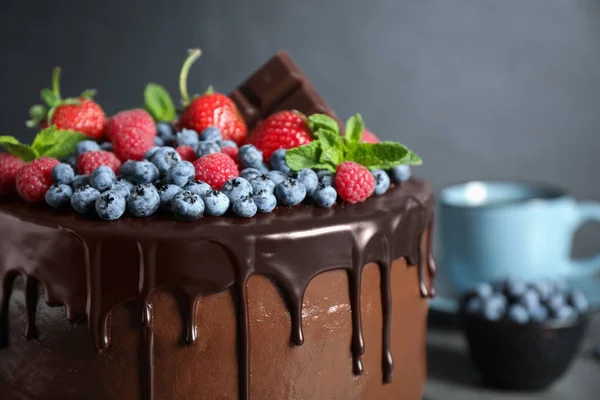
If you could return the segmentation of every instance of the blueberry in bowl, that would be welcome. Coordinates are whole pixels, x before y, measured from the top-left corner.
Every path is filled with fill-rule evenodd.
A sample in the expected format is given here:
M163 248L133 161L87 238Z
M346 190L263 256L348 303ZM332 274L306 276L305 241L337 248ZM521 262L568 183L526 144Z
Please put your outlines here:
M464 329L472 361L481 374L485 384L499 389L523 391L537 391L546 389L566 372L580 349L588 323L588 304L584 295L576 291L569 291L563 281L543 281L532 283L526 283L514 278L510 278L493 284L482 283L462 297L460 310L461 322Z

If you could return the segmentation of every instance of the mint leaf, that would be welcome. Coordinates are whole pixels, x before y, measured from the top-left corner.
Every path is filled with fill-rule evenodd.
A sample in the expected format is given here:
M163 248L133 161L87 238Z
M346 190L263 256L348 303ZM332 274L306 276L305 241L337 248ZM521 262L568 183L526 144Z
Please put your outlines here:
M335 167L344 161L344 149L342 140L339 134L327 130L319 129L314 134L319 142L321 147L321 154L319 158L319 163L327 163L331 164Z
M294 171L298 171L304 168L317 169L326 169L332 172L335 172L335 167L331 164L319 162L322 152L320 144L317 140L312 142L302 146L287 150L286 153L286 164Z
M362 116L360 114L356 114L349 118L346 123L345 132L345 137L348 142L360 142L363 133L364 127Z
M156 121L173 121L176 117L175 107L171 98L166 89L159 85L154 83L149 83L145 89L144 96L146 109L147 109Z
M50 89L46 88L41 90L40 94L43 101L50 107L55 107L60 101L60 100L59 96Z
M29 112L30 116L30 120L26 121L26 127L33 128L38 126L40 122L46 118L48 112L47 108L42 105L35 105L30 108Z
M8 152L18 157L27 162L37 158L37 153L29 146L25 144L20 143L17 139L11 136L0 136L0 146L4 147Z
M88 139L88 137L79 132L71 130L57 130L54 125L50 127L45 129L37 135L31 147L41 156L47 156L57 158L61 158L72 154L78 142Z
M56 142L57 138L57 130L55 125L51 125L38 133L35 138L31 146L38 154L42 154Z
M339 127L337 122L332 118L324 114L313 114L308 117L310 127L312 132L316 132L318 130L327 130L339 134Z
M390 142L372 143L352 142L346 144L345 160L356 162L370 169L389 169L398 165L420 165L423 161L413 152L400 143Z

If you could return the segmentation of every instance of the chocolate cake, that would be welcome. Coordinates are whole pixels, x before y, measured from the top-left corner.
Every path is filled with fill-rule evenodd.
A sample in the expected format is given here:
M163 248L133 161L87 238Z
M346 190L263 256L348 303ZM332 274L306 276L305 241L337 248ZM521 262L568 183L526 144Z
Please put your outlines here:
M124 218L109 222L40 204L28 204L14 197L0 197L0 398L4 400L97 399L151 400L156 399L292 399L421 400L426 374L425 339L429 296L434 295L435 266L430 254L434 204L431 187L423 181L412 178L358 204L339 204L327 209L304 204L282 208L248 219L205 216L187 224L159 214L148 219ZM307 113L318 112L335 116L286 54L280 53L231 95L250 128L278 109L296 109Z

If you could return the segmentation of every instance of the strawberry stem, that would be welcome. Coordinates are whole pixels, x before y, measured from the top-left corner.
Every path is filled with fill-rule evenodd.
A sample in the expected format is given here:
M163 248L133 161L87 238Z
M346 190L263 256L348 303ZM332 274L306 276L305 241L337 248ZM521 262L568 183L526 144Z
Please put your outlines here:
M181 94L182 99L181 100L182 105L186 107L191 103L190 97L187 90L187 78L191 67L194 62L200 57L202 52L199 48L188 50L189 54L182 66L179 78L179 86Z
M52 76L52 91L55 95L59 102L61 100L60 85L60 74L61 70L58 66L54 68Z

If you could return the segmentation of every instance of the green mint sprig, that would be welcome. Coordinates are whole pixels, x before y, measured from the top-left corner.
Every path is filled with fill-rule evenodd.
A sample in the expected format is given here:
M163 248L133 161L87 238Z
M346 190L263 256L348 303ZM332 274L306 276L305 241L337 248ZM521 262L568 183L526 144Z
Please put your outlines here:
M13 136L0 136L0 145L10 153L22 159L27 162L44 156L58 158L65 157L73 153L75 147L80 141L88 139L88 137L79 132L70 130L59 130L53 125L38 133L31 145L24 144L20 142Z
M68 104L75 105L80 104L82 100L88 100L93 98L97 91L93 89L86 89L76 98L68 98L64 99L61 97L60 86L60 67L56 67L53 71L52 78L52 88L46 88L41 90L40 94L42 99L46 105L35 105L30 108L29 112L30 116L30 120L26 121L26 127L33 128L39 126L42 121L50 122L54 113L59 106Z
M338 165L345 161L353 161L364 166L369 169L382 169L386 170L399 165L419 165L423 162L418 155L400 143L394 142L366 143L361 141L364 125L361 115L357 114L347 120L345 132L345 136L341 136L337 122L329 116L322 114L314 114L307 118L314 138L311 143L286 151L286 162L292 171L298 171L304 168L317 169L323 169L335 172Z
M155 120L160 122L164 121L170 122L176 119L176 109L172 100L167 90L163 87L155 83L148 83L144 92L145 107Z

